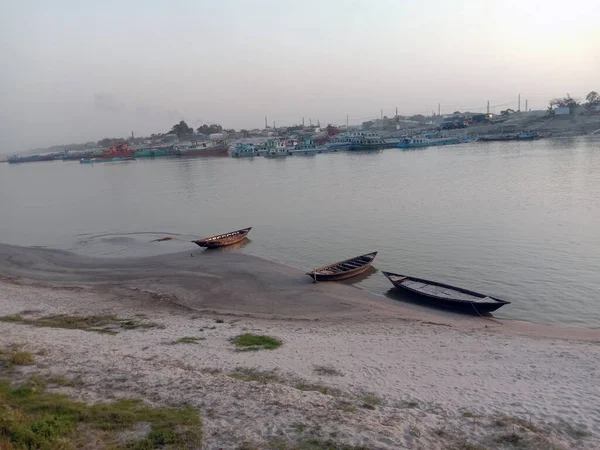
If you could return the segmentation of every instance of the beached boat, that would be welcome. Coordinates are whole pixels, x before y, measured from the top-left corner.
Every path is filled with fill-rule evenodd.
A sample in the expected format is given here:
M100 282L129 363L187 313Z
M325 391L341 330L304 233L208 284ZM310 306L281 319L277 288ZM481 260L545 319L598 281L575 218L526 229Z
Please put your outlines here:
M377 252L373 252L368 254L363 255L316 269L306 274L316 281L336 281L346 279L360 274L366 271L371 265L377 254Z
M183 145L175 146L174 149L182 156L227 156L228 152L228 145L226 141L218 140L213 143L209 143L201 142L203 143L194 142L190 145Z
M401 149L414 148L421 148L433 146L455 145L461 143L461 138L439 138L435 139L421 138L408 138L404 139L397 143L396 147Z
M382 272L395 287L411 294L418 302L428 305L460 311L473 314L482 314L494 311L510 302L492 297L487 295L457 287L432 281L384 271Z
M249 157L253 157L257 155L254 144L250 143L243 143L237 142L235 147L230 153L232 157L240 158Z
M234 244L239 242L245 239L252 228L247 228L224 234L218 235L203 239L199 240L191 241L201 247L212 248L221 247Z
M97 158L81 158L80 163L84 164L88 164L100 162L116 162L129 161L133 161L136 159L133 157L118 157L110 158L101 157Z

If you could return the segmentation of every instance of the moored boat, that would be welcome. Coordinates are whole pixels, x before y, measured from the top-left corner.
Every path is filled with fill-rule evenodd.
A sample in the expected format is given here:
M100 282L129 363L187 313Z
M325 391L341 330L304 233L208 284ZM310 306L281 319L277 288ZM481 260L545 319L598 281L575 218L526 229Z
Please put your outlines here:
M84 164L88 164L100 162L116 162L129 161L133 161L136 159L133 157L115 157L113 158L98 157L94 158L84 158L80 159L80 163Z
M408 138L404 139L397 143L396 147L401 149L412 148L423 148L431 146L436 146L453 145L461 143L461 140L458 138L440 138L436 139L420 138Z
M351 140L350 151L364 151L377 150L382 149L388 146L384 139L382 139L378 133L372 132L356 132L354 137Z
M423 304L475 314L482 314L494 311L510 302L476 292L453 286L428 280L403 275L384 271L383 273L397 289L400 289L412 295L418 302Z
M307 275L314 279L314 281L336 281L346 279L360 274L366 271L371 265L377 254L377 252L373 252L368 254L362 255L326 266L319 268L307 273Z
M50 161L57 159L57 155L53 154L41 155L37 154L35 155L19 156L15 155L7 158L8 163L14 164L19 163L33 162Z
M294 148L290 149L289 152L290 155L302 155L307 156L314 155L325 152L329 151L327 145L317 145L312 138L306 138Z
M245 239L252 228L253 227L247 227L249 228L242 229L232 232L214 236L208 238L192 241L200 247L213 248L221 247L231 245L239 242Z
M182 156L227 156L228 152L228 145L226 141L218 140L213 143L209 143L201 142L203 143L194 142L190 145L183 145L175 146L174 149Z
M145 148L139 149L134 151L134 156L137 158L149 158L165 156L174 155L178 155L179 153L173 149L173 146L164 146L160 147L155 147Z
M232 157L240 158L249 157L253 157L257 155L254 144L250 143L244 143L238 142L230 153Z
M119 145L112 147L107 151L102 153L99 157L102 158L109 159L113 160L117 158L134 158L134 150L130 149L128 143L124 143Z
M280 158L285 157L289 155L289 150L294 146L293 141L289 141L284 139L277 139L279 140L272 141L268 143L268 151L264 155L265 157L270 158Z

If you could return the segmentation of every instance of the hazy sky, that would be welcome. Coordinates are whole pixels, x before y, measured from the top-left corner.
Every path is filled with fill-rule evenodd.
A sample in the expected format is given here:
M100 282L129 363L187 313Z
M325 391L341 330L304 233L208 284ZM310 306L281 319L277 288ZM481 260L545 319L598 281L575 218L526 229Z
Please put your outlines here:
M467 109L485 109L487 99L499 110L515 106L520 92L531 108L544 108L551 97L567 94L580 98L592 89L600 91L600 5L598 0L414 0L294 0L223 0L201 1L106 0L95 2L76 0L0 1L0 153L53 144L96 140L108 136L142 135L165 131L182 118L195 127L211 121L234 128L263 126L265 114L280 125L298 123L303 118L343 124L347 113L354 124L384 114L393 115L397 106L400 113L431 113L441 103L443 113Z

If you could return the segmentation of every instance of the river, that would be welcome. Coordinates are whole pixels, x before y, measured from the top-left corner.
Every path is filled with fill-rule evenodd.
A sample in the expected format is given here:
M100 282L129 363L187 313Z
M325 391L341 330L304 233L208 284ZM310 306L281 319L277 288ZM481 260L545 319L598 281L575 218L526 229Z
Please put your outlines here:
M280 159L172 158L86 165L75 162L45 162L16 165L0 164L0 241L9 244L47 246L89 255L119 257L157 254L187 249L197 254L203 251L188 240L252 226L249 242L230 251L246 252L307 270L374 250L379 251L374 268L446 282L512 301L496 313L495 317L600 328L600 140L552 139L531 142L477 143L409 151L393 149L369 153L340 153ZM392 286L378 270L353 282L361 288L384 296ZM174 238L167 242L149 242L166 235Z

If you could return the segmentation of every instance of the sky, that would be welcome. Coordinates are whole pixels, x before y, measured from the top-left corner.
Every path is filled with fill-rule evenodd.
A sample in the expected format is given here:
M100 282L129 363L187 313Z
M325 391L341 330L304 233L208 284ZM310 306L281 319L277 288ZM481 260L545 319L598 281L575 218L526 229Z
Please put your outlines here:
M459 110L485 110L488 99L493 110L516 108L519 94L531 109L544 109L551 98L567 94L580 99L592 90L600 91L600 5L597 0L501 0L364 0L236 0L204 1L104 0L97 3L77 0L0 0L0 153L16 152L36 147L79 142L167 131L181 119L195 128L208 122L238 129L264 126L264 117L280 126L307 121L340 124L357 124L383 114L427 114Z

